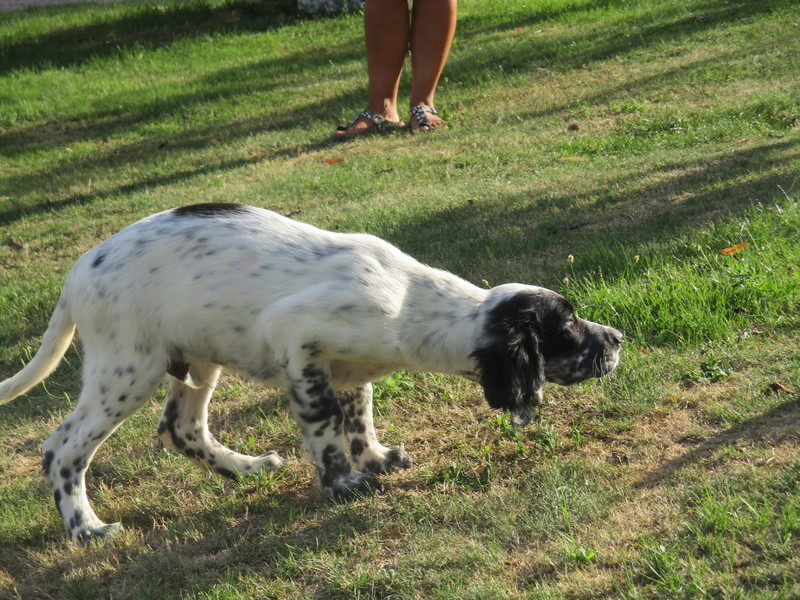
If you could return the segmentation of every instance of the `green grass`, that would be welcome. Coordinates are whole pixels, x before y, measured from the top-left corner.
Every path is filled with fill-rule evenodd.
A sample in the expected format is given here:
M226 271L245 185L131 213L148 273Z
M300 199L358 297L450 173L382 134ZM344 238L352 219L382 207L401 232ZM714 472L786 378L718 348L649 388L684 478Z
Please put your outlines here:
M81 354L74 348L48 382L0 410L0 598L180 598L184 599L297 598L766 599L799 597L800 417L800 318L800 9L790 0L518 0L461 0L457 35L436 101L452 125L434 135L398 135L330 146L329 133L364 106L366 87L360 15L311 20L292 12L293 1L185 0L68 5L0 14L0 377L15 373L37 348L68 269L80 255L116 231L151 212L198 201L238 201L262 206L329 229L373 232L433 266L448 269L481 286L521 280L565 293L583 316L621 328L627 339L622 365L609 379L568 388L548 387L540 421L519 432L483 401L478 387L456 377L398 372L376 384L377 427L384 442L405 445L418 466L385 479L388 493L339 506L320 499L280 393L225 374L211 409L212 428L222 441L242 453L276 450L296 460L284 472L222 483L162 447L155 433L164 390L101 447L88 476L90 497L102 519L126 523L124 537L83 549L67 543L38 466L42 441L68 414L80 387ZM743 242L749 246L730 256L720 252ZM409 74L404 74L400 92L407 98Z
M633 249L622 243L598 246L586 257L579 256L563 268L568 274L562 291L587 313L598 320L617 323L635 343L642 345L679 345L697 346L710 339L723 340L732 338L763 322L796 332L798 324L796 310L800 303L800 272L795 251L784 241L800 238L800 207L795 201L771 206L756 206L735 220L693 229L670 241L639 245ZM581 262L602 265L589 275L568 276L579 272ZM748 245L731 255L720 252L739 244Z

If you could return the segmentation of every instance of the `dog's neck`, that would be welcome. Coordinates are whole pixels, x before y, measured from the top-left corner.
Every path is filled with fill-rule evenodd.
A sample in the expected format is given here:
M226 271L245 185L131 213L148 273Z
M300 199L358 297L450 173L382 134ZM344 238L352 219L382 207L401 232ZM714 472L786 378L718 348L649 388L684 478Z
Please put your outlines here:
M474 371L475 363L471 355L477 348L483 336L485 314L484 305L489 292L451 275L443 280L440 273L436 278L416 282L409 290L409 294L414 296L413 313L409 311L400 320L405 326L401 336L410 367L422 370L467 375Z

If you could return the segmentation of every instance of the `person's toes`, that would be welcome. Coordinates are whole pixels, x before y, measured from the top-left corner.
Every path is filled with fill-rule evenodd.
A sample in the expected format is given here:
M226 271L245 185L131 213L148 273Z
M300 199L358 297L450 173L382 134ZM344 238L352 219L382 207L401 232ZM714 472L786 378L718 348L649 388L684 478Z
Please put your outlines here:
M375 124L367 118L360 118L347 127L339 127L332 135L332 139L347 139L371 132L375 128Z
M419 105L412 108L410 123L412 132L424 132L431 131L440 127L447 125L446 121L440 117L438 113L433 108L423 105Z

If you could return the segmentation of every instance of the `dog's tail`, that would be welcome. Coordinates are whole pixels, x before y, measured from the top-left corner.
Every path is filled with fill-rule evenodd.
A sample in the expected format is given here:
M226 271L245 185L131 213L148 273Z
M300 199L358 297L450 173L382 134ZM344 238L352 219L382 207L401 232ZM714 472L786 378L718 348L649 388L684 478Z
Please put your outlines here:
M71 344L75 331L75 324L70 313L66 293L62 291L62 295L50 320L49 325L44 334L41 346L33 358L19 373L0 383L0 405L10 401L18 396L23 394L44 380L57 366Z

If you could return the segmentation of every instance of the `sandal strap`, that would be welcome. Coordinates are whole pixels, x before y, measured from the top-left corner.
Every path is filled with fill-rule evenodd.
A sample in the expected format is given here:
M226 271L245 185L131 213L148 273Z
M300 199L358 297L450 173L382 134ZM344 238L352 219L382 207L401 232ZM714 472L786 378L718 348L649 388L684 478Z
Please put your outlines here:
M352 126L357 120L364 118L368 119L373 122L378 132L383 132L402 126L402 124L391 121L367 109L366 109L350 120L348 124L345 128L346 129Z
M416 118L420 127L425 126L429 126L433 123L427 118L426 113L436 116L440 116L438 112L434 108L424 105L417 105L410 109L411 116Z

